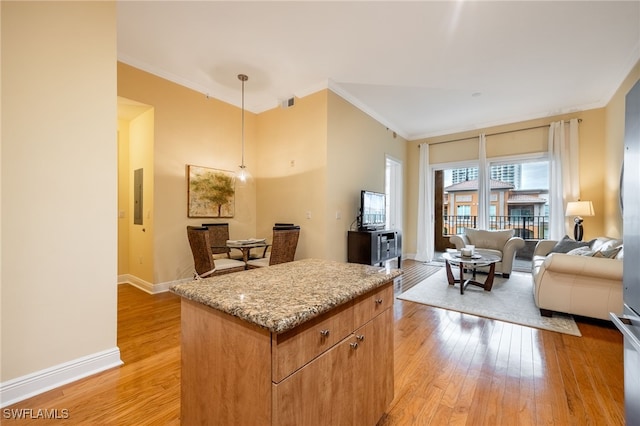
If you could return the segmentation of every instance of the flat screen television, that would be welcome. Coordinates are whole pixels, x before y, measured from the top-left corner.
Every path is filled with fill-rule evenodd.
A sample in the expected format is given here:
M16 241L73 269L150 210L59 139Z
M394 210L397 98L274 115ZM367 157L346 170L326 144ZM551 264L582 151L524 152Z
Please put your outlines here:
M386 205L385 194L366 190L362 190L361 193L360 203L359 230L375 230L384 229L386 222Z

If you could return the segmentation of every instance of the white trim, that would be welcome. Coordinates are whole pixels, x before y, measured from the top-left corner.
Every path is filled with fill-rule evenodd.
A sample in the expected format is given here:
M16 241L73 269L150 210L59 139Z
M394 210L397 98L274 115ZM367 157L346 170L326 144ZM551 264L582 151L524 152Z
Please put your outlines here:
M118 276L118 284L129 284L149 294L156 294L169 291L170 287L177 284L193 281L193 278L185 278L183 279L154 284L141 279L133 275L129 274L126 274Z
M403 197L404 189L403 184L404 166L401 160L385 152L385 190L388 200L389 210L387 218L389 224L393 218L395 220L393 224L387 227L392 229L396 229L403 232L404 224L404 202Z
M405 132L401 130L395 130L400 128L374 111L368 106L355 97L347 91L338 83L330 79L328 82L328 89L335 93L354 106L381 124L396 132L396 133L406 140L409 140L409 135Z
M129 284L134 286L143 291L150 294L154 294L154 284L150 283L135 276L130 274L126 274L118 276L118 284Z
M124 364L120 358L120 351L118 347L114 348L83 357L49 368L4 382L0 384L0 407L4 407L72 382Z

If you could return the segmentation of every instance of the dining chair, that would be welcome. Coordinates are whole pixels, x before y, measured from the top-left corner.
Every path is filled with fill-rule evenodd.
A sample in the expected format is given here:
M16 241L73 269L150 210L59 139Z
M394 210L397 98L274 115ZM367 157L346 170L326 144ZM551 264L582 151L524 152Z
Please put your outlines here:
M266 251L261 258L249 260L247 263L247 269L253 269L293 261L294 259L300 232L300 226L292 225L286 225L278 224L278 226L274 226L271 247L271 251Z
M227 241L230 239L229 232L229 223L207 223L202 225L202 227L208 228L209 234L209 238L211 245L214 259L226 258L239 260L243 257L242 253L237 250L232 251L227 245Z
M187 235L193 256L195 269L194 278L199 279L213 276L242 271L245 270L245 263L239 260L224 258L214 259L209 238L209 229L205 227L187 226Z

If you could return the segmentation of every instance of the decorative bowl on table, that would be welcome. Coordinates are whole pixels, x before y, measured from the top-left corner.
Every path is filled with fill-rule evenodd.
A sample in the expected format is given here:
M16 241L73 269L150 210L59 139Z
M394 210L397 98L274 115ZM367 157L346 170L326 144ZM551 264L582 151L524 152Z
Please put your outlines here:
M482 256L479 254L474 254L476 253L469 255L465 255L460 252L461 253L455 253L455 257L461 258L464 259L480 259Z

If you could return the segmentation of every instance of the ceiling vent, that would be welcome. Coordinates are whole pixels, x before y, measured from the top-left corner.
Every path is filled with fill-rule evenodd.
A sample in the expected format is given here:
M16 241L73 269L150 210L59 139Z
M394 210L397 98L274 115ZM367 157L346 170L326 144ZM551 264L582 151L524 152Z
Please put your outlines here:
M294 106L295 102L295 97L292 97L282 100L280 106L284 109L289 108Z

